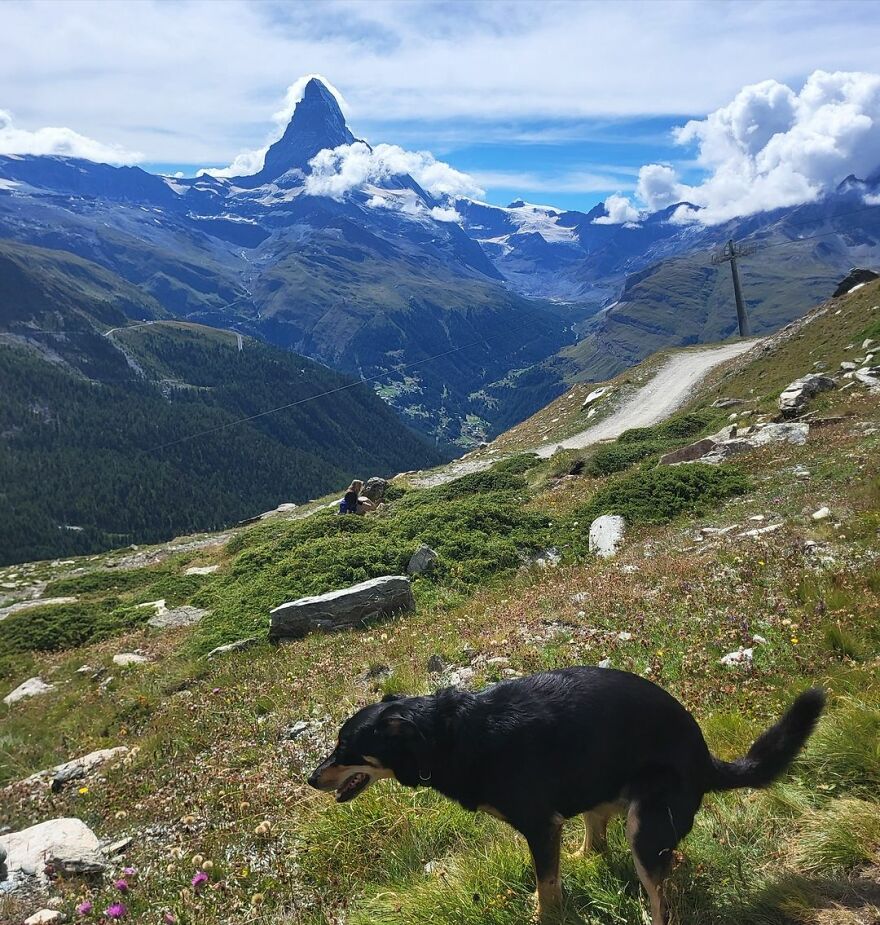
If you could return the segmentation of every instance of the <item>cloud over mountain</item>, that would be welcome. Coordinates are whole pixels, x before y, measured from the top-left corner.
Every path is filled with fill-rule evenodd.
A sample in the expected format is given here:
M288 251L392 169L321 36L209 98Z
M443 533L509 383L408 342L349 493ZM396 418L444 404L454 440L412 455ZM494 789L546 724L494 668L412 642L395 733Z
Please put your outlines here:
M447 197L483 195L482 191L471 177L434 158L429 152L410 152L395 145L379 144L372 148L363 141L322 151L309 162L313 172L304 181L307 194L328 196L339 200L350 192L371 183L380 183L395 176L410 175L425 190L436 197Z
M696 162L706 173L701 183L687 184L670 165L650 164L641 167L635 202L628 205L654 211L678 201L687 201L699 207L698 212L683 207L675 213L674 220L716 224L732 218L772 209L814 201L852 174L865 179L880 167L880 75L860 72L827 72L819 70L811 75L799 92L772 79L744 87L729 104L716 110L701 120L691 120L674 132L678 145L696 147ZM616 197L609 197L605 207L623 223L628 213Z
M14 124L12 114L0 108L0 154L29 155L58 155L84 159L116 165L133 164L143 159L140 153L128 150L119 145L105 144L80 134L66 127L44 127L33 131L17 128Z

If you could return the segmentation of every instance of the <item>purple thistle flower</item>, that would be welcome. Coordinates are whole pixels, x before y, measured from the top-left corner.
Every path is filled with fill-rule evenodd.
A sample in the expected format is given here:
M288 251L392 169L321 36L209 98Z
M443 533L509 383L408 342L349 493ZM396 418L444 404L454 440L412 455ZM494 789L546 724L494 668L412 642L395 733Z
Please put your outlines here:
M120 879L114 882L114 887L118 890L123 893L127 892L129 889L129 885L125 879Z
M207 872L199 870L193 877L191 881L193 887L197 892L203 884L209 879Z
M127 910L124 904L118 902L112 904L106 909L104 914L109 918L115 920L122 918L127 914Z
M90 914L93 908L93 905L91 901L86 900L76 906L76 912L81 916L85 916Z
M137 868L133 867L125 867L122 872L125 876L130 878L136 876L138 872Z

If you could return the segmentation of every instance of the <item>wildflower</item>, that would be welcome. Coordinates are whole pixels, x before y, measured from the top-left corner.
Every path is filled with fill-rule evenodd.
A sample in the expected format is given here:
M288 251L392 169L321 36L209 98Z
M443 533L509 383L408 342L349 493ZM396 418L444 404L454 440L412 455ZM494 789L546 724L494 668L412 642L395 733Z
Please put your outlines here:
M792 644L797 645L799 641L799 639L798 638L793 636L791 639Z
M221 693L222 689L223 688L217 687L216 686L213 690L213 694L216 695Z
M125 877L131 878L135 877L138 873L137 868L133 867L125 867L122 872Z
M115 812L114 818L117 820L122 820L127 818L127 812L123 810Z
M214 863L210 860L205 860L201 866L203 871L209 871L213 869Z
M90 789L86 786L84 786L79 788L78 792L80 796L84 796L88 794Z
M191 883L194 890L198 891L204 883L208 881L209 878L207 873L201 870L192 877Z
M176 925L177 920L173 913L166 911L163 915L162 920L165 925Z
M104 912L105 916L110 919L117 920L123 918L127 913L127 908L121 902L117 902L110 905Z
M85 900L76 906L76 912L81 916L86 916L90 914L93 908L93 905L91 901Z
M191 859L193 866L197 868L201 866L205 859L202 855L196 854Z
M119 891L123 893L127 892L129 890L129 886L128 882L124 879L119 879L114 882L114 887Z
M255 893L251 898L251 904L255 906L261 905L264 900L264 895L259 893Z

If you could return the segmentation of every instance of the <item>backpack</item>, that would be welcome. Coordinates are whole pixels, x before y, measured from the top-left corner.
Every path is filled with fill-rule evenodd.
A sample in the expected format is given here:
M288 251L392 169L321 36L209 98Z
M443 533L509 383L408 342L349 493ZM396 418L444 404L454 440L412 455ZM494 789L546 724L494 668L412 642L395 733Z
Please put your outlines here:
M346 494L346 496L339 502L339 514L357 514L357 499L355 498L351 504Z

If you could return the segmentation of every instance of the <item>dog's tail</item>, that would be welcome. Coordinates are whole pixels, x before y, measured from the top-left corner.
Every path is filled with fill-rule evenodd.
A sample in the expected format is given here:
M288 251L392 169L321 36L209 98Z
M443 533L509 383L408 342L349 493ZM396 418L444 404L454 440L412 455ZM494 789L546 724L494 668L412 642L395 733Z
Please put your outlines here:
M760 788L768 786L785 771L798 754L813 731L825 704L825 694L820 688L813 688L801 693L780 720L757 739L744 757L728 762L713 757L708 791L719 791L743 788Z

